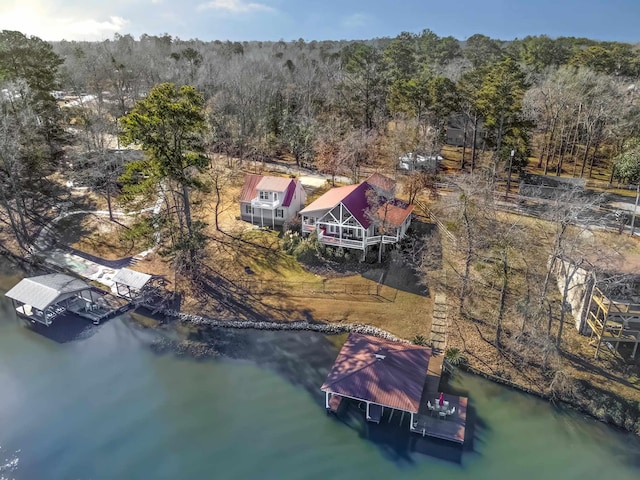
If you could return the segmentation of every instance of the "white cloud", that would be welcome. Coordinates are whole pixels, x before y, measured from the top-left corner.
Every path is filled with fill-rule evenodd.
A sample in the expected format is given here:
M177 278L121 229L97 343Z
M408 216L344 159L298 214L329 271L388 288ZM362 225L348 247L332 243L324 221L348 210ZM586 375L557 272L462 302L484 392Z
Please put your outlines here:
M197 9L201 11L204 10L215 10L237 14L254 12L258 11L267 12L272 12L276 10L272 7L261 3L250 2L246 2L243 0L213 0L199 5L198 5Z
M82 15L82 11L78 15L65 17L57 16L55 10L45 2L41 2L37 0L28 0L21 2L17 2L9 8L0 8L0 29L17 30L29 35L37 36L45 40L99 40L110 37L117 32L122 32L129 22L120 16L107 16L100 18L93 18L88 14Z
M366 26L370 24L374 20L371 16L365 13L357 13L344 17L343 16L341 23L344 28L358 28Z

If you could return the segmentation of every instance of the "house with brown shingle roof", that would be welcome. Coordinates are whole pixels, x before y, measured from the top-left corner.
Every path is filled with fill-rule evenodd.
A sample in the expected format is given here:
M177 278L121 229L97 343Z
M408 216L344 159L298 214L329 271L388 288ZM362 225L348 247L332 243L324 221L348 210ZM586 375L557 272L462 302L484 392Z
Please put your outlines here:
M317 233L319 242L327 245L366 251L368 246L374 245L395 244L404 237L410 224L413 207L391 196L395 185L394 181L379 174L374 174L374 176L359 184L333 188L300 211L303 234Z
M282 226L286 221L296 217L306 201L306 193L299 179L257 175L247 175L240 196L241 219L262 227L271 227Z

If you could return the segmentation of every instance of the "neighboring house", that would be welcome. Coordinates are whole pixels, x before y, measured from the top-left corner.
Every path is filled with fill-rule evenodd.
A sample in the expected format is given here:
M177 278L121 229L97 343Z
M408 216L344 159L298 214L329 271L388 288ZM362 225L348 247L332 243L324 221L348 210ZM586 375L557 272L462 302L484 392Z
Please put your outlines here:
M369 245L394 244L404 237L410 224L413 206L392 197L396 182L379 174L375 174L362 183L332 189L300 211L302 218L302 234L309 234L315 231L320 242L326 245L357 249L365 251Z
M285 221L289 220L295 217L303 206L306 200L306 193L301 183L298 179L257 175L247 175L240 196L241 219L262 227L266 226L273 228L283 225Z

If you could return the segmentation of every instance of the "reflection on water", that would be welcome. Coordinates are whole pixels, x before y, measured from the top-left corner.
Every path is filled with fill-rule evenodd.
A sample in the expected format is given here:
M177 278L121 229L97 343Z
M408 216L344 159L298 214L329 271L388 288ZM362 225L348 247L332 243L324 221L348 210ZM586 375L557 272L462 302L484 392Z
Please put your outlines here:
M403 420L398 413L378 426L367 425L357 407L341 419L324 413L324 395L318 390L337 354L337 339L314 333L219 330L214 333L216 348L229 357L205 362L153 353L154 332L138 328L124 318L117 318L62 343L54 333L34 331L17 322L8 302L0 301L0 479L173 479L210 478L239 479L468 478L481 479L596 478L637 479L640 475L640 444L634 436L620 434L596 422L475 377L459 375L451 386L469 393L473 408L472 440L463 449L444 442L422 439L396 427ZM13 280L0 276L0 283L6 289Z

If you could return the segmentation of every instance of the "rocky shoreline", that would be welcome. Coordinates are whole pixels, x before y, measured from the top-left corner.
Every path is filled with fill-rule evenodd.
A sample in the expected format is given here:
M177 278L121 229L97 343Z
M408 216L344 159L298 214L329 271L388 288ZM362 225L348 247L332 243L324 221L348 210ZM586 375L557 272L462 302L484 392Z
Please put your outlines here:
M603 391L584 381L576 383L576 392L571 396L552 398L544 393L527 388L516 383L464 365L463 370L489 380L546 400L559 402L607 424L640 436L640 407L633 402L610 392ZM304 321L282 322L271 322L243 320L222 320L170 310L161 312L165 317L175 319L183 324L198 328L216 328L249 329L275 331L309 331L332 335L344 334L352 332L375 336L394 341L410 343L408 340L400 338L382 329L368 325L347 323L343 324L333 324L311 323ZM181 355L190 355L196 358L208 358L220 355L214 347L205 342L187 340L173 344L174 353Z
M348 333L357 333L374 336L388 340L406 343L411 343L408 341L400 338L382 329L368 325L348 323L334 324L312 323L304 321L280 322L270 322L245 320L239 321L214 319L197 315L188 314L172 310L167 310L162 312L166 317L175 318L181 322L187 324L197 327L210 327L244 329L267 330L276 331L280 330L293 331L310 331L332 335Z

